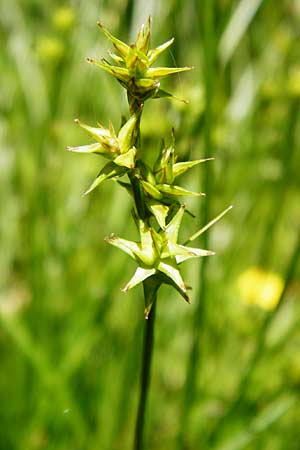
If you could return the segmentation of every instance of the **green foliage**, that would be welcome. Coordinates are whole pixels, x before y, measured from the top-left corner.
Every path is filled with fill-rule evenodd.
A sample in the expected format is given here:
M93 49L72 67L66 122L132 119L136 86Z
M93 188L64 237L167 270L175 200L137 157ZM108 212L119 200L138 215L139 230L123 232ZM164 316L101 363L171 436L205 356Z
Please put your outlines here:
M180 294L165 283L159 294L153 370L146 437L149 450L182 449L231 449L298 450L300 365L299 342L299 263L298 259L277 313L263 308L265 295L251 276L244 287L248 295L239 290L240 277L254 267L269 287L270 274L280 279L283 287L299 233L300 214L299 205L299 71L300 49L298 43L299 6L297 0L251 2L226 0L184 2L169 0L162 2L90 1L63 5L48 1L1 0L0 4L1 70L0 115L0 355L0 450L131 449L136 406L144 308L140 286L124 295L121 291L136 268L136 262L101 239L112 231L134 242L139 240L131 216L132 198L117 183L106 182L85 198L80 195L104 165L116 163L97 154L74 155L64 150L67 145L98 145L97 139L86 140L82 130L71 123L71 118L81 116L82 122L110 128L106 118L110 116L116 132L126 123L127 99L122 98L120 84L112 77L88 66L84 61L87 52L97 61L108 44L95 25L98 18L121 39L136 35L136 27L148 18L150 4L154 5L152 39L154 45L176 36L175 43L160 55L160 66L195 66L193 71L160 79L159 96L166 90L189 100L189 106L163 99L145 105L141 127L141 147L152 188L162 183L156 172L155 160L162 136L168 137L162 149L172 148L171 127L175 126L177 163L215 157L215 161L194 167L174 181L192 192L206 192L206 197L187 196L179 242L189 247L188 238L212 220L226 205L234 204L234 210L206 233L198 235L200 247L213 249L218 256L198 259L206 264L205 278L197 259L180 267L185 281L194 288L188 292L192 304L180 301ZM199 364L190 370L195 389L185 394L190 409L185 422L183 412L187 361L190 357L191 342L196 342ZM163 229L167 208L144 191L147 211L157 216ZM251 361L253 369L243 388L244 392L234 412L227 415ZM149 278L148 291L156 295L155 279ZM127 174L117 180L130 191ZM177 436L182 426L184 430L181 448ZM169 177L168 165L161 172L162 177ZM195 320L198 304L201 312L200 322ZM212 22L212 34L207 33L207 24ZM252 359L258 345L260 357ZM263 326L271 311L272 321ZM269 304L278 304L278 294Z

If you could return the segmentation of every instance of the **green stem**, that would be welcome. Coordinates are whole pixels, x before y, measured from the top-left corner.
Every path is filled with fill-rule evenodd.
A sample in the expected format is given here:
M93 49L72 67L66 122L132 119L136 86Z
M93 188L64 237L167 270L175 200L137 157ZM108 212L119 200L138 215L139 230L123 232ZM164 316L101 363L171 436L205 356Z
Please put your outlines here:
M148 318L145 322L145 330L143 350L143 357L140 388L140 393L137 416L136 420L135 433L134 443L133 450L142 450L143 448L144 425L147 400L149 388L150 380L151 363L153 350L154 336L155 310L156 312L156 300L152 307Z
M197 308L193 317L192 328L192 341L187 364L186 378L183 396L183 402L181 412L181 417L180 430L178 436L177 448L180 449L184 448L184 442L188 424L190 411L195 397L196 383L198 376L198 370L201 357L199 344L202 339L206 305L207 287L207 279L206 275L208 259L204 257L200 266L199 281L199 289L197 295L198 301ZM211 156L212 110L212 105L214 74L215 52L214 17L214 1L208 0L204 0L201 12L203 19L203 40L204 80L206 107L204 117L204 158ZM210 210L211 210L210 194L212 189L212 172L209 165L205 172L204 179L204 190L207 196L203 208L202 215L204 224L208 223L211 218ZM209 248L209 233L207 232L203 235L204 248Z
M226 423L229 419L235 415L243 401L247 392L247 388L252 374L265 350L266 338L269 329L274 319L282 305L292 280L294 277L300 253L300 231L299 233L297 242L289 263L286 274L284 287L277 305L265 318L259 330L254 351L253 352L249 362L243 374L237 389L238 395L233 401L226 412L216 425L214 431L208 441L213 445L217 440Z

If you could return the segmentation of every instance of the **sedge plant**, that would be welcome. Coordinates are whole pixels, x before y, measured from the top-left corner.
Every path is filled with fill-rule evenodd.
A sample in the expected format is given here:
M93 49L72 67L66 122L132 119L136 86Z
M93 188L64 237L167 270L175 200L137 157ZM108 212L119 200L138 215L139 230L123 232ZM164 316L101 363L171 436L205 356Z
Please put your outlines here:
M75 122L92 138L93 142L79 147L68 147L69 151L88 154L93 152L105 158L109 161L103 166L94 180L84 194L89 194L107 180L117 181L121 188L125 188L133 200L132 216L137 228L138 241L131 241L113 234L105 238L106 242L128 254L136 262L137 267L132 277L121 291L126 292L138 285L142 284L146 318L142 366L140 394L135 431L134 450L143 449L143 436L145 411L149 384L154 332L155 309L158 291L163 284L171 285L186 302L190 302L187 285L183 279L180 267L183 262L193 258L212 256L215 252L205 249L192 247L188 244L197 238L224 215L232 207L228 208L199 231L195 232L185 243L180 244L179 237L183 217L187 210L181 199L187 196L204 196L204 193L190 191L178 185L178 178L192 168L214 158L206 158L190 161L178 161L175 149L174 136L170 145L162 144L158 150L154 164L151 168L142 157L141 147L140 126L145 102L149 100L167 97L175 97L160 87L160 79L172 74L189 71L192 67L152 67L162 53L170 47L174 39L171 39L155 48L150 49L150 30L151 22L150 17L146 24L140 28L135 43L128 45L115 37L98 21L98 25L114 47L114 52L108 51L112 63L103 58L99 60L87 58L88 62L104 70L114 77L126 91L129 108L128 120L124 121L118 132L110 121L107 128L99 124L95 126L87 125L76 118Z

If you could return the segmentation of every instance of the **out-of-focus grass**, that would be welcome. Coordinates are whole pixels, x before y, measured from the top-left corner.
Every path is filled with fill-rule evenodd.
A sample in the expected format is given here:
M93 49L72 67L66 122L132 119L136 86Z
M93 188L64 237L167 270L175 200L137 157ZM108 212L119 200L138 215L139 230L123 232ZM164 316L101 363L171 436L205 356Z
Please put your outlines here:
M276 315L255 304L248 304L237 286L242 273L255 266L263 273L274 273L284 279L299 234L300 218L299 195L300 136L299 119L300 90L299 1L238 1L228 0L210 1L214 42L206 41L203 2L183 2L178 0L159 2L94 1L67 3L27 0L0 1L1 71L0 111L0 245L0 450L67 449L131 449L143 324L143 307L140 289L126 295L119 291L133 269L122 254L106 246L102 238L111 232L134 237L135 232L130 220L130 200L113 182L87 197L80 196L98 170L98 159L65 153L66 145L78 144L84 137L71 121L77 116L91 123L112 121L117 127L127 110L122 91L108 76L86 65L84 57L105 55L108 43L95 25L99 18L120 37L132 35L151 9L153 17L153 43L159 43L174 35L177 41L165 60L170 64L195 66L194 73L169 80L168 89L191 101L188 106L163 100L146 105L142 141L155 153L161 137L170 135L174 124L178 150L182 156L201 157L207 152L207 112L206 61L215 51L209 139L215 161L211 163L209 199L200 201L212 217L232 202L235 209L212 230L208 244L218 254L208 262L205 274L205 314L199 334L200 361L193 373L193 396L181 438L185 449L298 449L300 420L299 415L300 358L299 345L299 264L295 260L293 276ZM190 263L186 274L193 289L190 307L164 287L158 301L156 339L147 428L147 450L175 449L180 426L187 366L194 337L193 324L199 301L199 265ZM262 354L253 367L236 414L226 414L239 394L239 386L257 345L263 323L269 322ZM187 204L198 216L194 219L186 217L186 237L203 223L203 212L194 201ZM186 180L190 187L203 189L206 167L200 167Z

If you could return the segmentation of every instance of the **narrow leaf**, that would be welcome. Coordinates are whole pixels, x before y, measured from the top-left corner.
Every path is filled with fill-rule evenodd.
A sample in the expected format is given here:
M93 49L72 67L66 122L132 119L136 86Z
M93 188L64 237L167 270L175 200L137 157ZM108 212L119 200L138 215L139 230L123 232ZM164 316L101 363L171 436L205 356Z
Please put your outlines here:
M194 240L198 237L213 225L217 222L229 211L234 207L231 205L206 225L190 237L185 243L186 244Z

